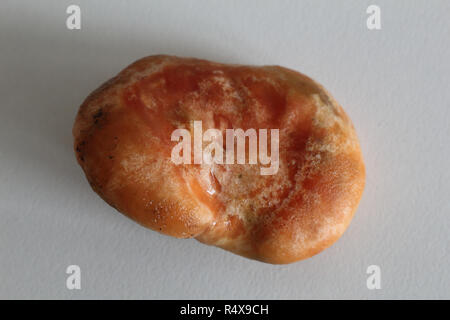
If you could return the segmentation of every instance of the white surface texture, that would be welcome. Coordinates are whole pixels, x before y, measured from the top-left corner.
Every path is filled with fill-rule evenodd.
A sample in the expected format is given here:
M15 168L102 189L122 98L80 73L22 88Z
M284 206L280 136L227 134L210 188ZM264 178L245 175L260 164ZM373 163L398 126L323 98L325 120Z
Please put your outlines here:
M0 8L0 298L35 298L88 299L100 298L175 299L315 299L450 298L450 259L449 244L450 222L450 1L363 1L285 1L197 1L2 1ZM71 129L78 107L89 93L133 61L144 56L160 53L203 58L228 63L264 65L277 64L305 73L323 84L343 106L354 122L362 146L367 172L366 186L362 200L350 227L341 239L330 248L310 259L289 265L276 266L250 260L192 240L177 240L146 229L113 210L91 190L73 154ZM82 30L67 30L66 25L66 7L74 3L81 7ZM369 31L366 26L366 9L372 3L381 7L382 30ZM72 264L81 266L81 290L67 290L65 269ZM381 290L368 290L366 268L373 264L381 267Z

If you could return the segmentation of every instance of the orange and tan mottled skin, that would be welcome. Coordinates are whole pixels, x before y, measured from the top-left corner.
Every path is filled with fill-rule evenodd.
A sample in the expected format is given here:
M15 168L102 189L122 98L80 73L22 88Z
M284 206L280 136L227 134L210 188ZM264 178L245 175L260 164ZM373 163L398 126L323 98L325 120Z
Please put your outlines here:
M73 128L74 146L78 161L92 187L107 203L144 226L168 235L183 238L193 237L204 243L217 246L249 258L276 264L289 263L310 257L328 247L341 236L349 224L363 192L365 177L365 170L359 145L352 123L341 107L322 86L300 73L278 66L256 66L227 65L198 59L159 55L144 58L134 63L89 95L80 108ZM193 120L202 120L203 132L209 128L224 130L228 128L280 129L280 166L276 175L260 175L260 165L239 164L227 165L175 165L171 160L171 149L177 144L170 139L172 131L178 128L193 130Z

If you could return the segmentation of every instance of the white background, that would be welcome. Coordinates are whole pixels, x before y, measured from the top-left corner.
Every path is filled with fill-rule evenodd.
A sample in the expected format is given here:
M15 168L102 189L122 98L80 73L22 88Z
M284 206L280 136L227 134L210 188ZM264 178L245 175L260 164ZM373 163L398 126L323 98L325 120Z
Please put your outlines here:
M450 212L450 1L311 1L16 1L1 0L0 5L0 298L180 298L237 299L364 298L450 298L450 254L449 250ZM73 154L71 128L79 105L93 89L138 58L159 53L199 57L223 62L247 64L276 64L299 70L325 85L343 106L354 122L362 146L367 172L366 188L358 210L349 229L335 245L313 258L289 265L277 266L255 262L193 240L177 240L144 228L116 212L92 192ZM82 30L72 31L66 29L66 9L69 4L79 4L82 11ZM371 3L381 6L382 31L369 31L366 26L366 9ZM81 290L67 291L65 268L71 264L80 265L82 275ZM367 290L365 269L372 264L380 265L382 290Z

